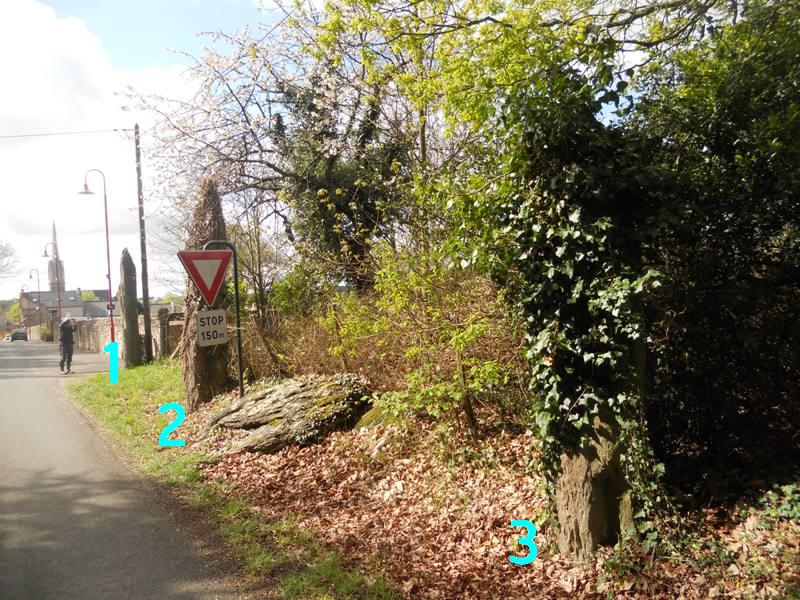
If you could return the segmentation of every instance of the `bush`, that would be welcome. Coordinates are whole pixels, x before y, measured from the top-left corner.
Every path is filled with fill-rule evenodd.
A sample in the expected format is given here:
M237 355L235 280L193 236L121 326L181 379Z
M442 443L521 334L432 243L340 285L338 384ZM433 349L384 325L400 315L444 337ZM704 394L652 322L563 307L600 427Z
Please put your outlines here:
M318 307L325 294L325 287L321 280L321 275L309 267L300 263L287 273L284 278L273 287L271 302L274 307L282 314L286 316L296 316L307 317Z
M498 407L505 412L524 391L523 380L524 367L520 342L497 290L487 279L467 270L455 269L437 252L419 254L395 251L386 245L376 248L377 268L374 291L367 296L348 295L335 300L320 321L334 341L329 351L342 361L342 367L366 376L377 391L386 391L380 402L392 413L422 412L436 418L453 416L462 411L471 427L475 426L473 403Z
M795 2L752 3L747 19L728 25L696 47L676 54L667 64L657 64L641 82L652 98L639 104L631 125L657 141L643 163L675 165L680 192L664 200L657 244L657 267L663 274L664 285L654 297L654 321L660 353L648 410L648 425L658 453L688 481L705 479L694 468L713 476L725 470L719 461L756 474L773 465L775 454L782 454L787 465L800 461L796 432L799 424L800 336L800 195L797 184L800 171L800 6Z

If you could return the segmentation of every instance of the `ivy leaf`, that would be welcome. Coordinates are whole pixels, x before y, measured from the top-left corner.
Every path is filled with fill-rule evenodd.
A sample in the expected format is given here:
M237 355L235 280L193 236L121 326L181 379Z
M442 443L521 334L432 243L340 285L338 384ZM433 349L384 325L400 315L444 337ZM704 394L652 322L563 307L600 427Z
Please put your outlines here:
M580 216L581 209L580 208L576 208L573 212L569 214L568 218L570 222L574 223L578 223Z

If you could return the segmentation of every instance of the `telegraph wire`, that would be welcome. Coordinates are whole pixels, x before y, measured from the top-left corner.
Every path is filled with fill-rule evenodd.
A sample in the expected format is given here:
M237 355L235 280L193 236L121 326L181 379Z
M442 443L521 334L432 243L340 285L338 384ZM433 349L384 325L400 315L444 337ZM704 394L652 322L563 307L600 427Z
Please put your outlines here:
M16 139L42 137L91 134L118 132L130 132L134 130L130 128L117 128L115 129L81 130L77 131L52 132L40 133L21 134L9 135L0 135L0 139Z

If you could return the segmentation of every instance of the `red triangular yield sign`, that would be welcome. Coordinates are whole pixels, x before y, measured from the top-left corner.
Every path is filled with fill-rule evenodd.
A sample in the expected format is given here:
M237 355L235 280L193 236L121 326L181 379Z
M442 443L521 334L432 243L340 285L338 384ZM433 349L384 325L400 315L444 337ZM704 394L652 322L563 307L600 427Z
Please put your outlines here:
M232 257L232 250L191 250L187 251L179 251L177 254L183 265L208 306L212 306L217 296L226 271Z

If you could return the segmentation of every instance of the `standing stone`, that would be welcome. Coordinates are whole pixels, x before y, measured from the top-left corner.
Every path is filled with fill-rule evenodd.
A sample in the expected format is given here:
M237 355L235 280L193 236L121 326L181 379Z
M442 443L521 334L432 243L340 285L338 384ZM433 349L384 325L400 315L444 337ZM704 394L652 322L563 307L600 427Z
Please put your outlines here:
M187 294L185 298L185 325L183 329L181 347L183 378L187 405L191 409L211 400L215 395L226 390L228 382L228 366L230 358L229 344L204 347L199 347L196 342L197 337L196 312L205 308L203 300L191 281L187 281ZM210 240L227 240L221 202L214 183L211 179L205 178L199 182L197 199L186 245L186 250L199 250ZM222 308L225 301L224 282L223 287L218 296L213 308Z
M142 345L138 329L138 303L136 289L136 270L135 265L127 249L122 251L121 268L121 280L118 295L122 319L124 358L126 367L134 367L143 364Z
M168 340L169 336L168 327L168 318L169 311L165 308L158 309L159 331L158 354L159 358L163 359L169 356Z

